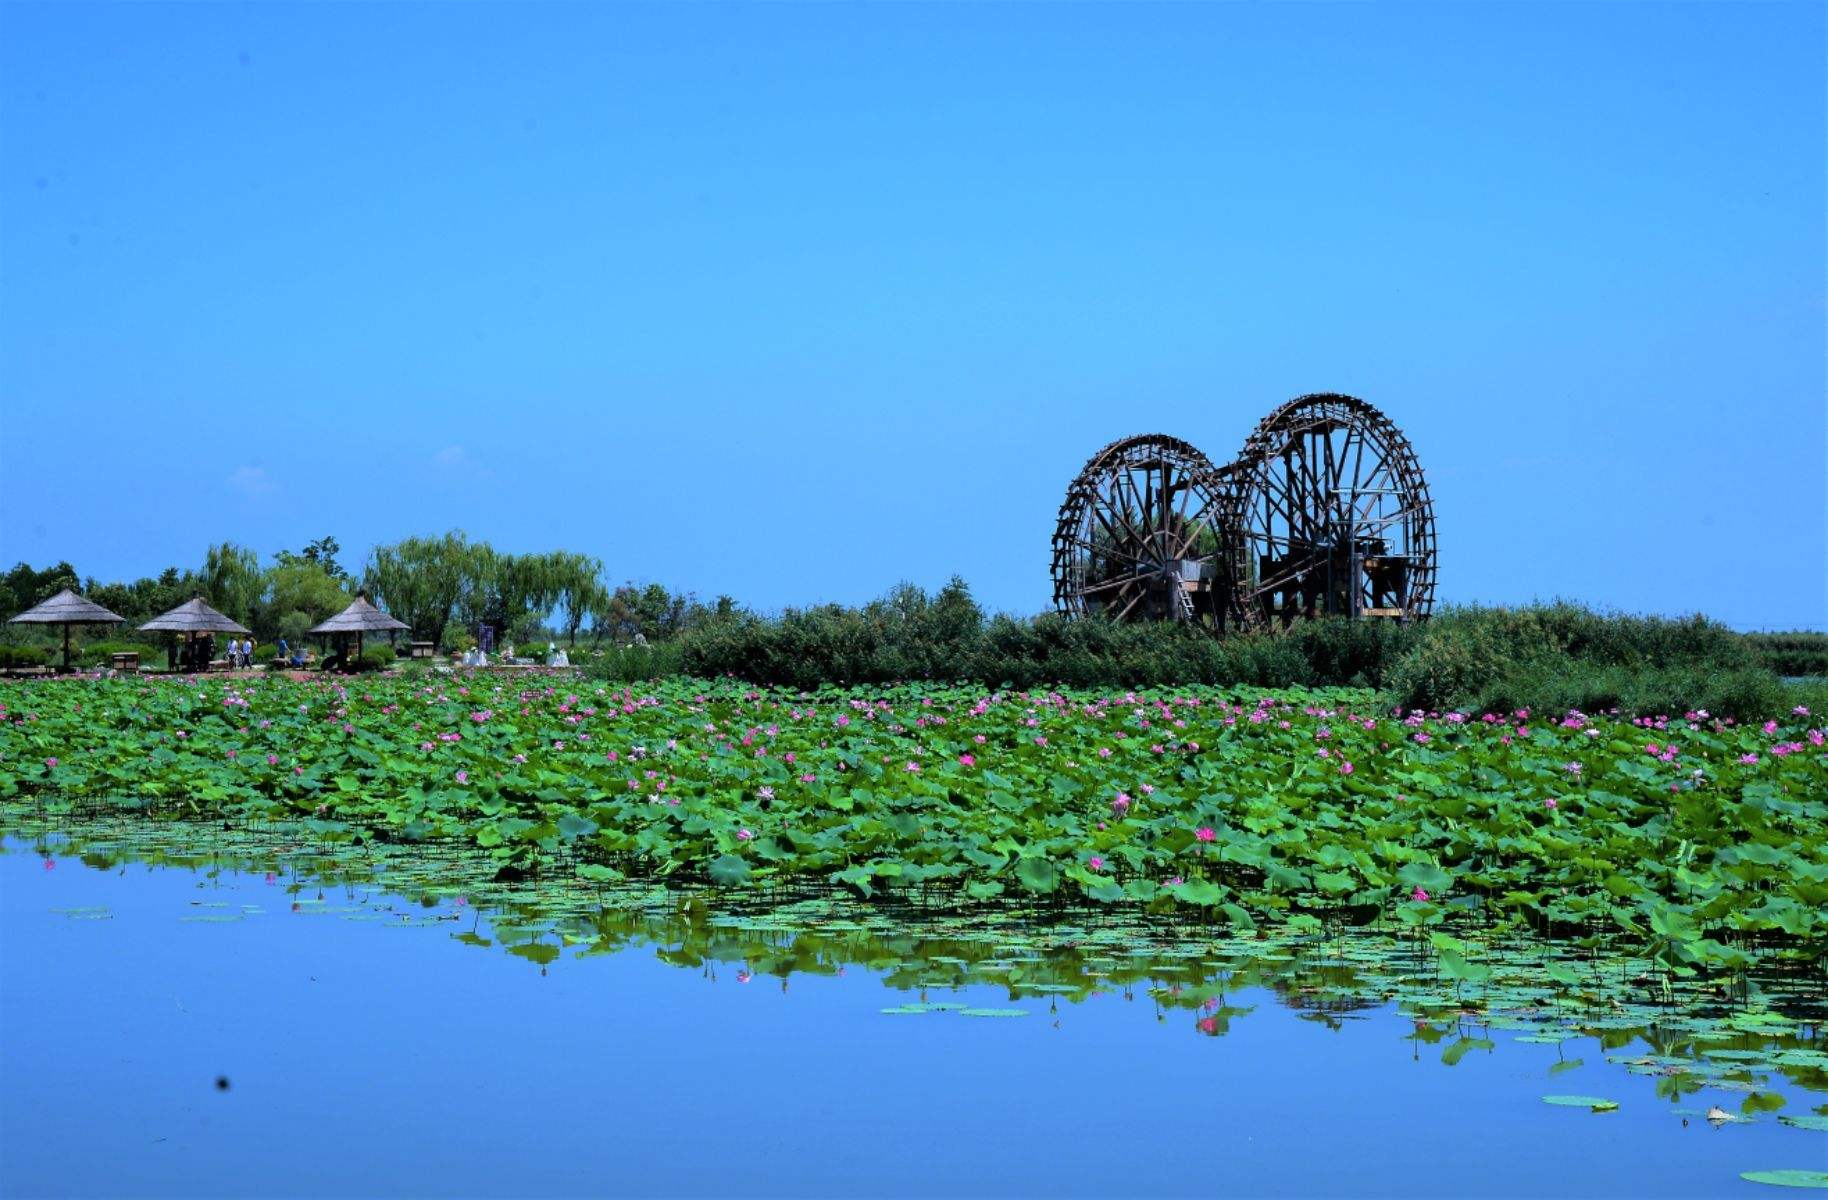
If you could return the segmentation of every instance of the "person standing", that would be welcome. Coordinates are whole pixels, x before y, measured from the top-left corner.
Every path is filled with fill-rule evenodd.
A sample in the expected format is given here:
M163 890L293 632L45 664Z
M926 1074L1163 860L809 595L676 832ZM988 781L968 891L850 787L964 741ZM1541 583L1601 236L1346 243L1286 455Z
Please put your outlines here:
M244 669L253 669L257 644L251 635L244 640L243 653Z

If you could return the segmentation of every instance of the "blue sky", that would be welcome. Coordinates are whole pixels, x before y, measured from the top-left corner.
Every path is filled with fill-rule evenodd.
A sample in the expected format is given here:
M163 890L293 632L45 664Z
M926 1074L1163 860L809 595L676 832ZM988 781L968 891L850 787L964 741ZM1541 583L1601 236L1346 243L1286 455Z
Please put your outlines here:
M615 578L653 579L770 608L965 576L991 608L1033 612L1048 602L1048 538L1064 486L1093 449L1122 434L1164 430L1228 460L1261 414L1305 391L1345 390L1383 407L1414 441L1435 493L1445 600L1517 601L1560 595L1645 612L1705 611L1743 626L1821 626L1828 611L1828 420L1824 411L1824 9L1817 4L655 6L7 5L0 23L0 561L61 559L107 579L200 562L205 542L229 538L268 553L331 532L357 557L373 543L457 526L509 550L567 547L603 556Z

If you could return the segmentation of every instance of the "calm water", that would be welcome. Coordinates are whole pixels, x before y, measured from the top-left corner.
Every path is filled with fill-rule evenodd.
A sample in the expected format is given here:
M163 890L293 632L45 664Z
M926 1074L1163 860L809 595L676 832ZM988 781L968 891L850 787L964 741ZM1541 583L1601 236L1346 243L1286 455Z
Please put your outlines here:
M981 985L927 998L1029 1012L1025 1017L887 1016L880 1010L916 999L865 967L783 980L729 962L683 968L659 960L652 946L539 963L458 940L490 937L489 921L448 901L433 910L368 892L307 892L298 911L280 879L133 865L101 871L9 841L0 866L0 1183L4 1195L967 1195L1710 1196L1791 1194L1740 1180L1741 1170L1828 1166L1828 1136L1763 1120L1715 1128L1654 1094L1656 1080L1610 1064L1594 1039L1536 1046L1503 1031L1450 1067L1393 1007L1372 1008L1329 1029L1259 988L1229 997L1232 1007L1255 1006L1221 1037L1203 1036L1192 1011L1158 1008L1144 988L1055 1003ZM1591 1093L1621 1102L1610 1115L1543 1104L1543 1093ZM1739 1107L1742 1094L1702 1091L1680 1108ZM1786 1113L1807 1113L1827 1097L1788 1086Z

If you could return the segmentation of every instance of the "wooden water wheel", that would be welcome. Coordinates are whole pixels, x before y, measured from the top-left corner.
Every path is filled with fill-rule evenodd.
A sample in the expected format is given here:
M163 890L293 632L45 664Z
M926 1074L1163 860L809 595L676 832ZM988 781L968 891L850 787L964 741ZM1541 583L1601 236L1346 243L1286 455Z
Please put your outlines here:
M1217 629L1222 618L1219 557L1222 542L1217 524L1221 500L1212 464L1193 445L1154 433L1116 441L1095 454L1069 486L1053 539L1053 578L1055 607L1071 615L1100 614L1116 620L1179 620Z
M1121 621L1178 620L1222 632L1229 623L1257 628L1326 615L1418 619L1430 613L1436 582L1433 508L1421 468L1407 439L1380 410L1354 397L1324 392L1297 398L1276 409L1251 433L1236 461L1217 467L1189 443L1158 433L1122 439L1095 453L1069 486L1052 541L1054 606L1068 615L1094 614Z
M1291 399L1260 422L1227 472L1223 511L1228 615L1247 625L1285 625L1297 618L1330 615L1408 619L1425 617L1432 607L1435 581L1435 536L1432 504L1421 468L1407 439L1382 412L1360 399L1332 392Z

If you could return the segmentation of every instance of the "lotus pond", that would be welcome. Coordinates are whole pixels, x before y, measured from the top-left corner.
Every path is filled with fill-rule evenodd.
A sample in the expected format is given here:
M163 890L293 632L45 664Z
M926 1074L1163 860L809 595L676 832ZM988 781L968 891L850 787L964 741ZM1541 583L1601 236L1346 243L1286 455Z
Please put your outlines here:
M0 857L6 1061L8 1150L0 1182L5 1192L730 1193L1716 1194L1828 1183L1828 1049L1820 1034L1828 928L1828 752L1812 715L1746 728L1696 713L1629 721L1605 715L1389 713L1368 692L999 694L938 687L788 695L708 682L628 691L482 675L332 683L121 680L0 685L0 818L15 853ZM348 1149L306 1165L280 1146L298 1135ZM187 1090L200 1071L246 1081L219 1095ZM98 1122L119 1157L91 1153Z

